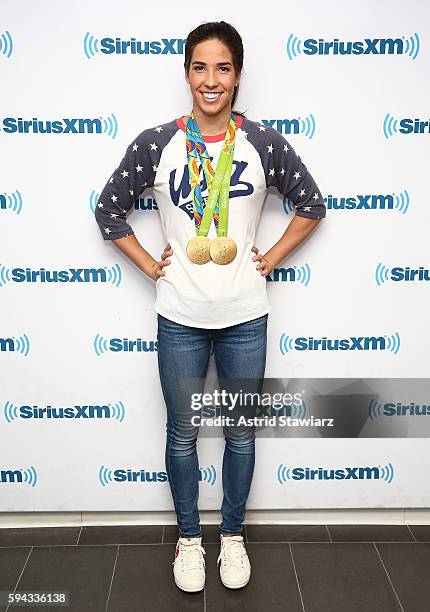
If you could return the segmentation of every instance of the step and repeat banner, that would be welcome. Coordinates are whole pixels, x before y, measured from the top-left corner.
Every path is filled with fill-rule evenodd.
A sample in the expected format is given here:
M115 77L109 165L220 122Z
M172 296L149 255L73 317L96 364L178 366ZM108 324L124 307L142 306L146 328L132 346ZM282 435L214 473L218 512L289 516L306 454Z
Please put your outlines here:
M278 390L295 390L300 400L288 406L286 424L266 422L258 431L255 472L248 509L427 507L430 503L429 384L429 262L430 11L424 2L317 0L249 3L240 8L222 0L213 7L196 5L191 12L171 0L159 5L133 1L17 2L3 1L0 16L0 310L0 511L137 511L174 509L164 462L166 412L158 375L155 285L109 241L104 241L93 216L99 194L134 138L144 129L178 118L192 108L183 71L185 35L201 22L223 19L232 23L244 38L245 62L236 109L283 134L303 160L323 192L328 214L313 234L266 279L270 303L266 375ZM222 498L222 427L217 434L199 436L200 491L199 506L202 510L219 509ZM153 193L142 193L128 219L142 245L158 260L166 243ZM263 253L279 239L295 214L291 203L275 192L268 193L255 243ZM207 377L207 390L218 387L212 354Z

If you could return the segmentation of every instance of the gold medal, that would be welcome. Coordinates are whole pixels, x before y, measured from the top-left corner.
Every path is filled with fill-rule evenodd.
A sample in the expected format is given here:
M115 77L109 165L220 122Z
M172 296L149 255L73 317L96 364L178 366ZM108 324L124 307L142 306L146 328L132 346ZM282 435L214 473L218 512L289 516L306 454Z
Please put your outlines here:
M200 264L205 264L211 260L210 250L211 240L208 236L195 236L188 242L186 250L187 254L189 258L193 263Z
M210 256L214 263L222 265L227 264L234 260L236 256L237 252L237 246L235 242L232 238L226 236L214 238L210 245Z
M186 250L189 258L193 263L204 264L212 260L215 264L227 264L234 260L237 254L236 242L227 236L230 180L231 178L236 130L235 116L232 112L226 134L215 172L213 172L208 154L199 128L192 113L186 123L186 145L190 185L192 194L194 218L197 235L188 242ZM201 191L200 171L200 163L207 182L208 197L205 206ZM217 237L213 240L207 237L214 214ZM219 200L219 215L217 209Z

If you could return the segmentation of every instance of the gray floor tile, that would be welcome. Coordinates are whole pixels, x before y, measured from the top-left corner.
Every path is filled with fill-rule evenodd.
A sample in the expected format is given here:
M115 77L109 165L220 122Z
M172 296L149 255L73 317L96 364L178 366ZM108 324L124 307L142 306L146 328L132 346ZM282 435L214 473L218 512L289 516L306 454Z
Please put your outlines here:
M49 527L27 528L0 528L0 547L5 546L54 546L62 544L76 544L81 526L76 527Z
M246 529L249 542L292 542L296 541L309 542L329 542L330 539L325 525L251 525L247 524Z
M49 547L33 548L29 559L17 587L17 591L69 591L70 606L66 608L67 612L105 612L105 608L116 555L117 547L102 546L96 547L62 546L58 547ZM10 612L27 612L31 609L27 606L14 606L9 608ZM57 608L49 607L36 607L37 610L52 610Z
M13 591L32 547L23 547L18 548L6 548L0 549L0 591ZM7 606L0 606L0 611L4 612Z
M219 554L219 546L215 544L205 544L206 554L206 612L232 612L245 610L249 612L303 612L290 552L288 544L250 544L246 546L251 565L251 577L249 582L246 586L236 590L225 588L221 581L216 561Z
M79 545L90 544L96 545L101 544L136 544L161 543L162 539L162 525L125 525L123 526L89 526L83 527L79 539Z
M409 527L413 534L415 538L418 542L430 542L430 525L409 525Z
M373 544L361 543L303 544L291 544L293 555L306 612L400 612L401 609Z
M345 524L335 525L327 525L333 542L414 542L413 536L406 525L382 525L378 524L344 525Z
M413 544L393 544L375 544L378 550L405 612L427 612L430 608L430 544L425 543Z
M174 558L175 546L164 545L156 546L134 546L120 546L115 572L109 599L109 604L107 612L176 612L181 611L204 612L204 592L187 593L179 589L174 582L172 565Z

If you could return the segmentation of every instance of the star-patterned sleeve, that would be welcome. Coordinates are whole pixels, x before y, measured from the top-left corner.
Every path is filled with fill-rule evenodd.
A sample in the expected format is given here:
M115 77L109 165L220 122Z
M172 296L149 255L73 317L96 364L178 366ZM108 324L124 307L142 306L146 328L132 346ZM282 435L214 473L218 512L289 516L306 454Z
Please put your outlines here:
M112 240L135 234L126 219L126 213L133 207L136 200L144 190L153 185L157 167L157 149L150 145L150 130L145 130L129 145L122 160L104 187L101 193L95 209L95 216L104 240Z
M269 183L275 186L281 194L289 199L296 211L295 214L306 218L317 219L323 219L326 215L326 209L321 192L312 176L299 156L288 141L280 134L272 128L272 132L274 132L273 154L272 163L268 175ZM269 142L266 149L270 151L271 147Z
M266 177L267 187L275 186L280 193L291 201L297 216L314 219L323 219L326 215L326 209L321 192L312 176L301 159L296 153L290 143L277 131L271 127L258 125L260 156Z

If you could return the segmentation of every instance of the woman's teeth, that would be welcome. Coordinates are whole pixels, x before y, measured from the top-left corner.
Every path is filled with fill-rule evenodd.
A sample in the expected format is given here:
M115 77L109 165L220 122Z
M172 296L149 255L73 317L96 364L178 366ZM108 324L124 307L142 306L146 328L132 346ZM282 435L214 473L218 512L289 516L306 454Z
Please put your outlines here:
M205 99L209 101L214 101L218 99L220 95L220 93L210 93L202 92Z

